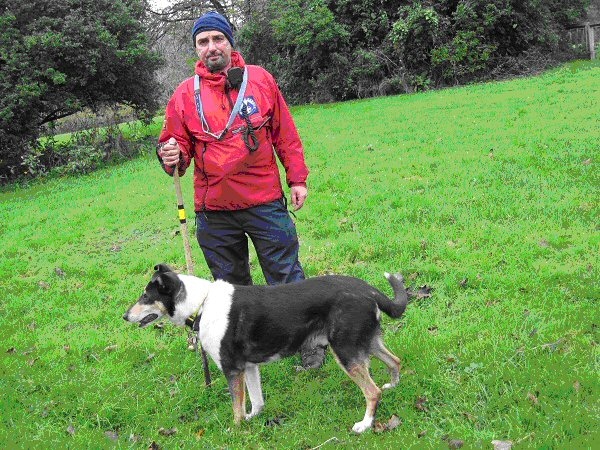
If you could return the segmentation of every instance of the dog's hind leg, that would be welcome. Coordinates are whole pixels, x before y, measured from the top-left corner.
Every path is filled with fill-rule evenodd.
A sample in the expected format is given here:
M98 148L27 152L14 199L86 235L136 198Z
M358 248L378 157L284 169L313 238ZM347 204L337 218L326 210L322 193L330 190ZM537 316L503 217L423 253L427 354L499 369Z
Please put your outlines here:
M232 398L234 421L236 425L240 424L245 415L245 376L243 371L235 374L226 374L230 394Z
M246 363L245 376L246 385L251 403L251 412L245 415L245 419L248 420L257 415L261 412L264 406L264 400L262 392L259 368L257 364Z
M347 368L340 360L338 356L334 354L339 364L353 381L357 384L363 393L366 401L366 410L363 420L354 424L352 430L357 433L361 433L372 427L373 422L377 411L378 404L381 398L381 391L370 377L369 370L368 359L362 362L350 363Z
M395 387L399 383L401 363L399 358L386 348L379 337L373 341L374 347L371 353L383 362L388 368L391 378L391 382L382 386L382 389L389 389Z
M370 377L369 371L367 362L362 364L358 364L350 368L347 372L350 377L359 387L363 392L366 402L366 409L363 421L355 423L352 430L357 433L361 433L372 427L378 405L381 398L381 391Z

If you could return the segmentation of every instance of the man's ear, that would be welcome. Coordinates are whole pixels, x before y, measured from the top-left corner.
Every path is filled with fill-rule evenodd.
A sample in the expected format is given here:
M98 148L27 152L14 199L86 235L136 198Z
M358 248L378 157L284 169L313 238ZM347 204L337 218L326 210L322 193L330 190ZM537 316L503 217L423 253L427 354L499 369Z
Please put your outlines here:
M158 263L154 268L154 270L161 273L172 272L173 272L173 269L168 266L167 264L163 263Z

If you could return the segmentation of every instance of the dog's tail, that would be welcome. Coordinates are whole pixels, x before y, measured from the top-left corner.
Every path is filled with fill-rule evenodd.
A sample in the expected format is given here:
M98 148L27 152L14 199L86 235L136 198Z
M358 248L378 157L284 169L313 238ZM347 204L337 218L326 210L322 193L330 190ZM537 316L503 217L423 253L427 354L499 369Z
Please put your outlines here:
M397 318L401 317L405 310L408 302L408 294L406 289L405 289L403 276L400 274L396 274L392 275L388 273L384 273L389 282L394 292L394 302L386 298L377 298L378 308L392 318Z

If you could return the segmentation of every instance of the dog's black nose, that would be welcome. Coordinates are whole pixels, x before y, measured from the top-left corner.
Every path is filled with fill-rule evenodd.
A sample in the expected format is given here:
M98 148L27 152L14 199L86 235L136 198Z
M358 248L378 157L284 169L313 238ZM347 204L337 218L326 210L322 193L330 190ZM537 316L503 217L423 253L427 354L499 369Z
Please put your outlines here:
M128 319L128 314L126 313L123 315L123 318L126 322Z

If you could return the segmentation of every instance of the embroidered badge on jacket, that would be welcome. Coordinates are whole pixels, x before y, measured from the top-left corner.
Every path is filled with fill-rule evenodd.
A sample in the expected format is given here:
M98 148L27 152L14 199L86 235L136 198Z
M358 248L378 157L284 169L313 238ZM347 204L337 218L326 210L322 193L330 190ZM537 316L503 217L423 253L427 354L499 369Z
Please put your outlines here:
M240 109L240 116L243 117L243 113L245 110L248 117L254 114L258 113L258 106L253 96L247 96L249 97L245 97L242 103L242 107Z

